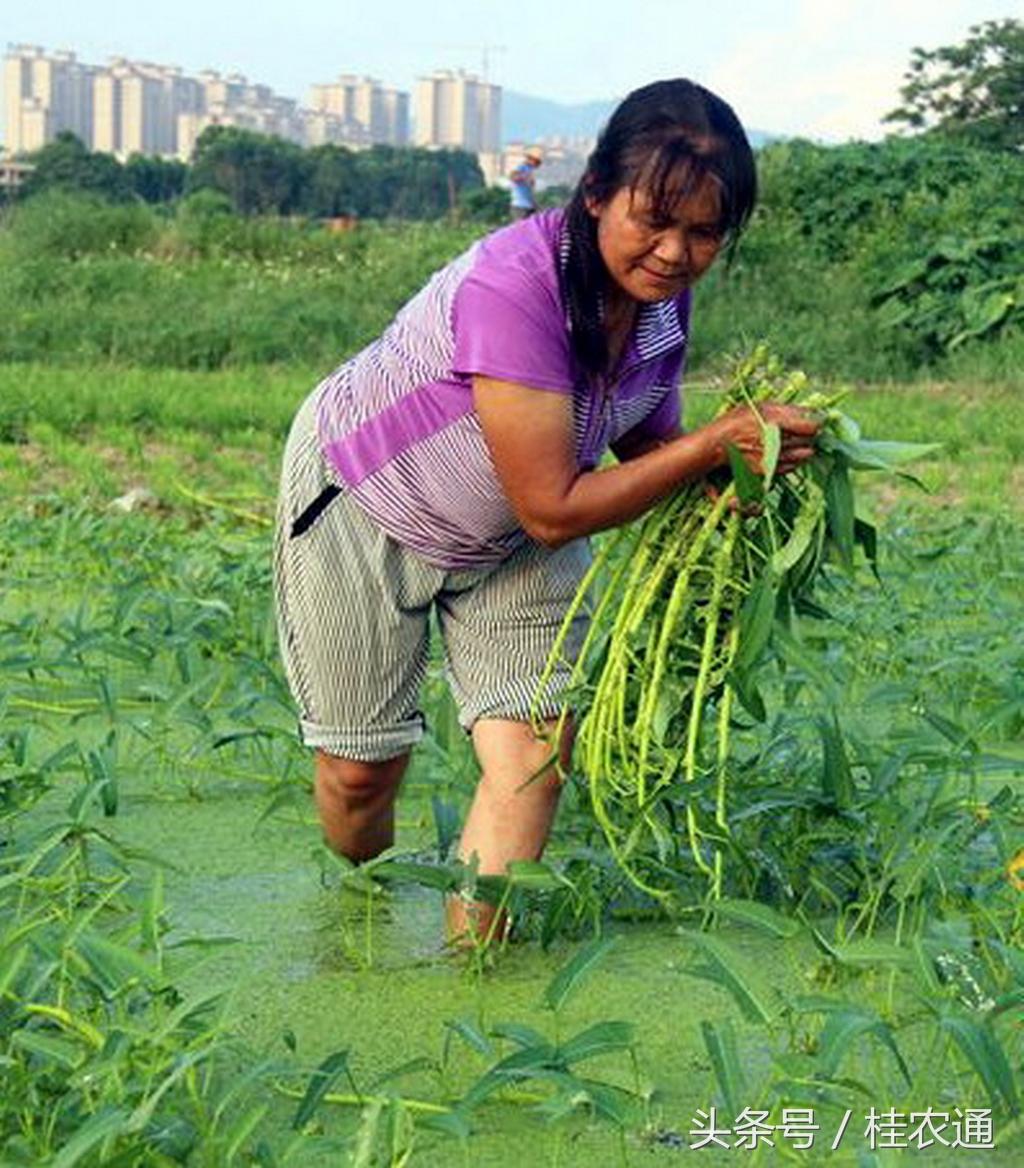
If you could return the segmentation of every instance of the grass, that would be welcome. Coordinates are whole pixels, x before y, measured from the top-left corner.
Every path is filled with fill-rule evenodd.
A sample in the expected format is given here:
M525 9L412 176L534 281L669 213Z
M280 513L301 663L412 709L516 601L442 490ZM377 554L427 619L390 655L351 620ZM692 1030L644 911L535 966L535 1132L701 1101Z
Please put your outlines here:
M76 372L87 365L199 371L272 365L324 373L376 335L430 274L466 248L485 228L468 224L363 224L355 231L335 236L309 223L222 216L192 221L187 214L156 218L139 209L84 206L65 196L29 201L0 225L0 363L57 365ZM690 366L714 370L763 337L785 360L817 375L872 383L921 379L1018 384L1024 331L1011 324L983 342L970 342L948 353L929 350L911 327L888 327L873 306L876 270L891 260L893 223L881 216L860 224L858 254L827 259L808 230L791 215L768 205L755 219L731 268L720 263L697 288ZM953 215L947 233L964 235L964 223ZM821 216L826 225L831 215L830 192ZM948 312L960 312L954 295Z
M686 410L692 426L716 408L723 358L761 336L826 383L855 382L846 407L870 435L944 444L941 454L914 468L927 491L900 479L864 478L863 497L881 522L880 577L829 575L822 599L830 619L800 622L763 668L766 722L739 717L731 739L730 852L714 930L683 932L621 878L576 787L567 790L547 864L524 867L488 891L509 901L526 943L479 952L461 964L440 951L441 889L473 888L474 873L451 860L451 845L476 776L436 661L423 694L430 727L399 805L399 852L357 871L318 846L306 753L297 743L269 605L269 526L283 441L297 403L477 229L364 227L341 238L290 224L101 221L63 203L0 232L0 548L0 1156L11 1165L451 1165L677 1163L699 1109L814 1107L830 1133L848 1109L856 1118L839 1156L767 1148L704 1154L710 1162L890 1164L863 1136L867 1107L991 1108L996 1149L918 1153L930 1163L1020 1163L1024 907L1012 873L1024 839L1019 573L1022 428L1020 329L921 366L907 337L880 329L863 284L863 258L826 266L801 237L761 218L730 274L716 272L698 291ZM671 856L680 900L700 914L705 902L684 856ZM109 506L136 486L149 492L130 514Z
M943 455L919 468L933 495L898 480L870 488L883 522L882 584L832 582L832 622L805 626L801 643L765 671L770 721L738 728L731 808L738 825L726 892L733 911L709 934L680 936L617 876L581 799L568 792L549 862L510 891L530 942L461 966L440 953L440 884L467 878L445 853L473 785L473 765L436 670L425 692L430 728L400 806L400 864L380 865L373 885L317 848L305 752L296 744L269 611L268 519L286 423L316 371L157 371L2 366L0 488L11 502L0 524L0 880L0 1148L7 1163L337 1164L372 1146L380 1163L453 1164L676 1163L699 1107L811 1105L834 1127L847 1107L992 1107L998 1147L975 1155L995 1167L1019 1163L1021 1130L1011 1105L1020 1084L1021 904L1005 869L1024 837L1019 794L1024 699L1019 686L1019 535L1020 401L1007 385L881 385L857 390L848 407L869 433L945 443ZM594 931L624 937L557 1013L544 1005L546 987L583 955ZM853 800L839 816L821 803L832 777L821 719L836 710ZM147 485L157 504L126 515L105 508L133 485ZM593 1061L566 1062L565 1044L592 1027ZM690 423L714 408L715 386L691 386ZM864 1132L853 1132L834 1164L854 1163ZM516 1050L530 1077L495 1068ZM979 995L1003 1002L994 1015L978 1008ZM780 1162L763 1146L750 1163Z

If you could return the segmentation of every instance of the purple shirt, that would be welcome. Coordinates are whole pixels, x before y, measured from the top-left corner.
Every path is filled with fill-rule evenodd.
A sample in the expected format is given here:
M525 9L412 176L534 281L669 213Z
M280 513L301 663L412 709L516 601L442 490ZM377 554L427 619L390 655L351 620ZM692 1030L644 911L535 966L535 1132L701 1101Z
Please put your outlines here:
M633 332L610 382L612 395L600 394L572 356L569 322L560 296L558 272L567 252L563 210L556 208L492 233L439 271L401 310L379 338L339 367L318 386L318 429L325 456L344 488L387 533L432 563L449 569L478 568L504 560L526 537L498 479L472 400L473 373L572 397L577 465L582 471L594 467L605 450L628 433L631 438L660 438L676 430L680 415L678 385L684 361L690 294L641 306Z

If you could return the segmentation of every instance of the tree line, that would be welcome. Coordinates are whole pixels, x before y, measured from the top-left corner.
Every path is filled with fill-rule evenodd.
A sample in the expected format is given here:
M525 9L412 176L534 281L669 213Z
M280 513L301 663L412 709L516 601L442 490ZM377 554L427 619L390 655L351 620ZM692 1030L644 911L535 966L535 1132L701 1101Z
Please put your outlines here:
M90 193L115 202L169 203L201 190L213 190L228 199L233 210L242 215L304 215L319 218L350 216L374 218L433 219L449 214L465 203L471 192L479 199L484 190L484 178L474 154L456 149L433 150L379 145L358 152L333 143L308 149L283 139L233 127L210 126L199 136L191 162L135 154L122 164L113 155L91 151L74 135L66 131L27 159L35 167L25 181L20 198L56 188Z

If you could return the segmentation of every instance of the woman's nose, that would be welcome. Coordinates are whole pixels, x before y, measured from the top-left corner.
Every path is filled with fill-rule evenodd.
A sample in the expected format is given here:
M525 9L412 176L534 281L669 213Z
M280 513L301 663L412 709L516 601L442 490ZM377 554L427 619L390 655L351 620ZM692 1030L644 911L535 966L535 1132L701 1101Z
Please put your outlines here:
M676 229L665 233L660 237L655 253L657 258L668 267L684 267L689 263L690 257L689 239L685 229Z

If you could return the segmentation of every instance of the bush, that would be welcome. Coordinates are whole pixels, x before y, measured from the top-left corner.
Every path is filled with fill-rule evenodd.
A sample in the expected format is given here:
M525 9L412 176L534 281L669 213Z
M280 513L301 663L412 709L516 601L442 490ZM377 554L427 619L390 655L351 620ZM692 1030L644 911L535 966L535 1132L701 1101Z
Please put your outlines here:
M5 245L13 249L16 256L32 259L51 257L74 259L90 254L133 253L150 247L155 241L158 229L157 219L147 207L141 204L114 204L93 195L74 193L54 189L42 192L16 205L10 215L9 226L2 238Z

